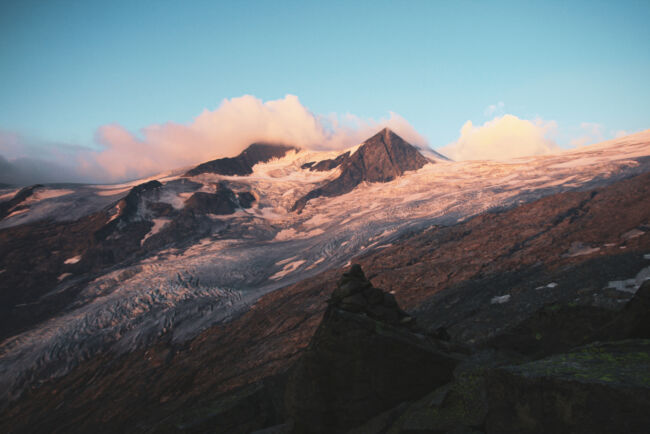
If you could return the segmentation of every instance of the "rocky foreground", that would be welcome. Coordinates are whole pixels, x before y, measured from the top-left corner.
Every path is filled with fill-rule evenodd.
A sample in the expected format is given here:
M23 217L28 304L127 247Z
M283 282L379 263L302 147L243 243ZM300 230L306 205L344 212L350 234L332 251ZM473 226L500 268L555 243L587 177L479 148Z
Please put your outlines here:
M531 347L524 353L505 350L490 345L479 347L449 343L443 332L428 333L398 307L393 295L372 286L358 265L354 265L338 282L322 321L305 352L285 374L260 382L224 396L210 405L169 420L154 429L161 432L320 433L606 433L645 433L650 423L650 281L646 281L623 309L603 322L576 308L571 313L577 323L591 321L593 342L537 359L532 355L541 350ZM562 333L561 323L548 323L536 330L520 330L525 340L530 331L539 342L545 334Z

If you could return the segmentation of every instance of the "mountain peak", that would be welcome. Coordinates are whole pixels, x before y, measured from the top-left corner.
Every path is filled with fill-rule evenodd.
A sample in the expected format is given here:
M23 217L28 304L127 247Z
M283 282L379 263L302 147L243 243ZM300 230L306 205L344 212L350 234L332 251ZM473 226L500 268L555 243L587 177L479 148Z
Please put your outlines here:
M385 127L368 139L365 141L367 142L371 141L376 138L378 137L382 137L386 138L390 140L394 136L398 138L403 140L401 137L388 127Z
M275 158L283 157L286 153L297 148L292 146L262 142L255 142L250 145L238 155L235 157L227 157L214 160L200 164L186 173L185 176L195 176L204 173L213 173L230 176L235 175L241 176L251 174L253 166L259 163L263 163Z
M373 136L366 140L351 156L349 152L342 155L338 162L341 168L339 177L320 187L313 190L298 200L291 209L300 212L310 199L322 196L330 197L344 194L352 190L363 181L372 182L388 182L400 176L405 172L419 169L429 162L417 149L388 128L384 128Z

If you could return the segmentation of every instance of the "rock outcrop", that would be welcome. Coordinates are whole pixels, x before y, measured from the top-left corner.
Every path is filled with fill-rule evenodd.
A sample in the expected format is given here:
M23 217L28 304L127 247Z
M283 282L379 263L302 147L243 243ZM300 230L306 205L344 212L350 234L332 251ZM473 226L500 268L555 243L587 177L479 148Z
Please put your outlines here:
M194 176L206 173L211 173L229 176L243 176L251 174L253 166L259 163L263 163L275 158L282 158L288 151L296 149L295 147L277 144L261 143L253 143L247 148L235 157L230 157L222 158L203 163L188 171L184 176Z
M349 192L362 182L387 182L396 178L405 172L419 169L429 162L415 147L408 143L388 128L385 128L378 133L364 142L354 154L346 153L334 160L327 160L311 166L309 170L327 170L340 166L341 173L337 178L311 191L297 201L291 209L300 213L309 200L322 196L329 197L338 196Z
M415 319L399 308L395 296L378 288L373 287L358 264L353 264L349 271L343 273L329 302L333 306L352 313L362 313L376 320L397 326L404 326L415 329Z
M650 424L650 340L627 340L613 343L598 343L534 362L497 369L488 376L488 399L490 407L486 421L486 432L491 433L516 434L569 433L646 433Z
M291 370L285 393L287 417L294 421L294 433L337 433L358 426L374 415L386 410L403 401L419 398L431 390L450 381L454 369L462 358L461 354L450 351L447 344L410 331L400 319L410 318L400 311L393 297L387 297L388 303L379 300L385 293L375 288L366 280L360 267L354 266L342 278L319 327L306 351ZM380 306L383 310L376 312L372 309Z
M7 216L13 211L20 209L20 204L28 198L33 195L36 190L44 186L37 184L31 186L25 187L18 191L11 199L1 202L0 203L0 220L4 219Z

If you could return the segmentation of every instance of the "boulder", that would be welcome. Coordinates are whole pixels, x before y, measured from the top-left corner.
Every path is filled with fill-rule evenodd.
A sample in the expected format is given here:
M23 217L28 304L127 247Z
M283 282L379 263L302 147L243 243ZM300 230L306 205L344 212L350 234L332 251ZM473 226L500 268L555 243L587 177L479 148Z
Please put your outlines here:
M417 399L451 380L454 369L463 356L449 351L444 342L438 342L428 337L414 333L403 327L393 326L361 314L353 313L330 304L308 348L291 370L285 392L286 415L295 422L295 433L338 433L362 424L375 415L387 410L404 401Z
M523 434L544 433L647 433L650 422L650 340L625 340L606 343L597 343L533 362L499 368L490 372L487 385L489 408L485 426L488 433L519 433Z

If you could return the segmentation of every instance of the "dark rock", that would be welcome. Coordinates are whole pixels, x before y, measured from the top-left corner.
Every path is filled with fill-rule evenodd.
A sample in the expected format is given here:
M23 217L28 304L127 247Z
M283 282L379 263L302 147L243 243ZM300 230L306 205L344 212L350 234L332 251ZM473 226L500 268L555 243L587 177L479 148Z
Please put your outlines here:
M288 433L286 424L281 424L284 416L283 411L283 395L285 378L277 375L255 383L223 395L212 401L195 406L192 410L171 416L157 427L156 432L204 433L205 432L229 434L248 434L252 432L277 433Z
M462 357L442 350L427 338L397 327L393 327L364 316L350 313L330 305L307 350L292 369L286 388L287 417L295 422L295 433L338 433L362 424L371 417L404 401L419 398L431 390L451 380L453 370Z
M289 151L297 148L294 147L276 144L262 143L253 143L236 157L223 158L210 161L199 165L187 172L184 176L194 176L206 173L212 173L230 176L236 175L241 176L252 174L252 169L255 164L266 162L274 158L278 158L282 157Z
M116 205L118 215L110 219L107 224L94 233L96 240L103 241L118 232L141 232L140 228L151 226L146 220L143 211L146 203L158 202L160 191L162 185L158 180L154 180L132 187L127 196L120 200ZM139 237L141 238L148 230L148 229ZM130 224L132 226L127 228Z
M256 200L255 196L252 193L248 192L239 192L241 193L237 193L237 196L240 207L244 209L250 208L252 205Z
M398 310L393 308L388 308L384 306L380 305L375 305L367 307L366 312L371 318L390 324L395 325L399 324L402 325L408 325L400 321L402 318Z
M234 213L238 207L238 203L235 194L230 190L226 188L219 188L216 193L198 192L194 193L190 198L185 201L185 206L184 211L193 211L202 214L207 214L226 215Z
M371 182L387 182L393 180L407 171L419 169L430 161L421 155L416 148L405 141L389 129L385 128L369 139L352 155L348 153L341 155L335 160L324 160L309 169L312 170L327 170L340 165L341 171L339 177L311 191L297 201L291 209L300 213L309 200L323 196L328 197L339 196L353 190L357 185L364 181Z
M373 418L351 432L356 434L387 433L401 434L426 433L478 433L482 431L488 410L487 389L487 375L492 368L519 361L504 353L491 350L472 353L455 368L453 381L433 390L422 398L413 402L405 402L390 410ZM456 346L455 351L466 351Z
M365 297L369 304L382 304L384 299L384 291L378 288L372 288L372 287L363 291L363 296Z
M496 369L488 375L488 395L489 409L486 421L487 433L586 433L646 433L650 422L650 340L627 340L608 343L599 343L530 363Z
M572 304L565 304L555 303L546 306L533 314L527 319L516 325L505 329L487 342L485 346L503 350L515 351L536 358L544 357L553 354L567 351L577 346L583 345L601 339L606 339L613 330L602 327L615 317L616 313L612 310L593 306L583 306Z
M371 282L366 278L361 266L357 264L353 264L349 270L343 273L328 303L344 310L357 313L362 312L374 319L394 325L398 325L412 329L417 328L415 319L410 316L400 309L393 295L385 292L381 289L373 287Z
M342 309L347 310L351 312L359 312L367 308L368 304L367 300L363 296L362 294L358 293L349 296L342 299L340 305Z
M331 159L323 160L310 166L310 171L326 171L330 170L339 166L349 157L350 153L346 151L346 153L339 155L336 159Z
M408 408L410 404L409 402L403 402L397 406L378 415L372 418L364 424L350 430L349 430L347 434L382 434L387 432L393 426L395 422L404 412Z
M395 307L397 306L397 302L395 297L394 294L388 293L388 292L384 294L383 301L384 305L388 307Z
M439 327L434 331L433 336L436 338L444 341L448 341L451 340L451 337L447 331L445 327Z
M344 283L350 281L365 281L367 280L363 271L359 264L352 264L349 270L343 273L341 278L340 283Z
M255 431L250 434L291 434L293 430L293 424L290 420L290 422L284 423L260 430Z
M625 338L637 338L650 339L650 280L646 280L638 289L632 299L627 303L625 307L615 319L612 323L607 325L607 328L613 332L613 334Z
M36 190L43 187L43 185L37 184L27 187L25 187L20 190L10 199L6 201L0 202L0 221L16 209L20 209L20 204L29 197L33 195Z
M124 199L124 206L122 209L120 217L126 220L132 220L138 218L139 205L144 198L158 191L163 186L158 180L154 180L138 185L132 188Z

